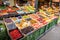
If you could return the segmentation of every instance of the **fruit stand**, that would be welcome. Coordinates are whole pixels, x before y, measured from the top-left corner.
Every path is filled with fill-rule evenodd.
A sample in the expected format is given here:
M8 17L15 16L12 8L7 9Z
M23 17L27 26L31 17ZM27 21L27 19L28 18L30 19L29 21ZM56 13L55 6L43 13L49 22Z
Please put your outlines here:
M58 13L58 8L55 9L57 10L50 8L52 7L46 7L46 5L42 6L41 5L41 9L37 7L38 2L37 4L37 2L39 1L35 0L37 1L33 1L36 2L35 5L35 7L31 6L32 5L18 6L9 6L1 5L0 8L1 6L0 11L0 21L1 19L0 24L0 34L1 32L0 39L2 40L6 39L7 40L37 40L44 35L52 28L53 28L53 26L57 24L58 18L58 16L56 14ZM55 12L56 10L57 12ZM53 8L54 8L54 7L53 6ZM3 35L4 35L4 36L3 37Z
M45 25L39 29L35 31L32 33L31 33L25 37L20 40L37 40L38 36L39 38L43 35L41 34L45 34L46 31L51 28L58 23L57 22L58 19L56 17L56 19L46 25Z

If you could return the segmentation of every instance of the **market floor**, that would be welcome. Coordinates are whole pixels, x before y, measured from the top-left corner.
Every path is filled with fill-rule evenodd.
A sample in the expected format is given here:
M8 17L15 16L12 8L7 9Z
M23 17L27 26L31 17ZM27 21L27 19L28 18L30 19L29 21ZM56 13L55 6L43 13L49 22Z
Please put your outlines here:
M60 24L55 27L45 35L39 40L60 40Z

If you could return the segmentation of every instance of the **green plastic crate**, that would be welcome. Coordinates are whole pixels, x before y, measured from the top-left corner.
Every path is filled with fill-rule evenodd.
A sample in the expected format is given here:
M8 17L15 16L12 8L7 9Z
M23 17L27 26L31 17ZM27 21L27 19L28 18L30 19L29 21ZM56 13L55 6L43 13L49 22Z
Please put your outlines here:
M40 35L44 33L45 32L45 28L46 26L43 27L39 29L41 30L38 31L40 31Z
M36 36L35 38L35 32L32 34L27 36L27 40L35 40Z
M37 39L37 38L40 34L40 30L38 30L34 32L35 37L34 35L35 39Z
M53 20L46 26L46 30L50 29L54 24L54 20Z
M55 26L57 24L58 20L58 18L56 18L55 21Z
M51 29L49 28L53 27L53 25L56 25L58 20L58 18L57 18L53 20L46 26L46 30Z
M51 23L49 23L48 28L49 29L54 25L54 21L53 19Z

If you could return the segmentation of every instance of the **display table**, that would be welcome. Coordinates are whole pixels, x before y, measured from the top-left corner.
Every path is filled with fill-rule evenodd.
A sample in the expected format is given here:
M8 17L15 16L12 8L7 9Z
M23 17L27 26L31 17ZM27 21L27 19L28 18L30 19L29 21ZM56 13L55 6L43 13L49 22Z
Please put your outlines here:
M58 18L53 19L50 23L49 23L45 25L39 29L32 32L21 39L22 40L35 40L47 31L49 31L47 30L53 27L53 26L57 24Z

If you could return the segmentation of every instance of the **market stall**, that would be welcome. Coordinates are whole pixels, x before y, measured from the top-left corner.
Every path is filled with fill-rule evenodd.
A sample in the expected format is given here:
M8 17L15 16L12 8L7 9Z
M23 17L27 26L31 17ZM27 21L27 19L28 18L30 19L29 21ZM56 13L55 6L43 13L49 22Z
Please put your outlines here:
M0 38L1 40L5 39L6 36L6 40L11 39L11 40L36 40L39 39L39 37L40 37L46 33L46 31L48 31L49 29L53 28L53 26L57 24L57 20L58 20L58 12L59 12L59 9L58 6L55 6L55 4L53 3L54 5L52 5L50 6L49 1L47 1L47 3L43 2L44 0L43 1L40 0L39 1L36 0L29 0L27 1L27 0L24 1L24 0L22 0L22 1L21 0L14 0L14 2L15 3L14 6L11 6L11 5L5 5L1 3L1 5L0 5L0 22L1 24L0 24L0 30L1 32L0 33L1 33ZM38 3L38 6L39 6L38 9L36 5ZM40 2L42 2L41 5ZM3 35L6 35L3 37ZM22 3L19 2L21 1ZM32 3L30 3L31 1ZM36 7L34 7L35 5ZM36 10L38 10L37 12ZM25 2L23 3L23 2ZM7 31L5 32L5 31ZM4 33L6 33L4 34ZM2 38L4 38L2 39ZM37 2L36 1L37 1ZM36 3L35 3L36 2ZM39 3L38 2L39 2ZM35 3L35 4L34 3ZM51 7L52 6L52 7ZM4 32L4 33L3 32ZM3 33L3 34L2 34Z

